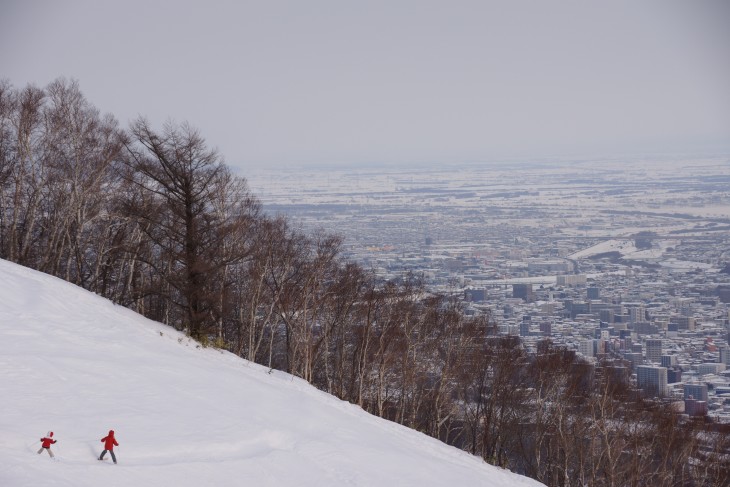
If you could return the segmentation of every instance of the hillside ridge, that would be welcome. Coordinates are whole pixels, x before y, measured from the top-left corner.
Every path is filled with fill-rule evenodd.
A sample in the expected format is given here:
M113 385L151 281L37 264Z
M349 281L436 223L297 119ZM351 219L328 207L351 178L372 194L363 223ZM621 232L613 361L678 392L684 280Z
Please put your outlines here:
M341 486L542 485L532 480L486 464L482 460L408 428L369 415L356 406L337 399L292 376L244 360L228 352L202 347L181 333L59 279L0 260L0 388L7 392L0 397L0 484L11 486L34 485L64 486L109 485L172 485ZM119 465L94 460L103 448L99 440L114 428L120 446L115 449ZM59 442L52 447L59 461L36 455L38 444L33 442L52 429Z

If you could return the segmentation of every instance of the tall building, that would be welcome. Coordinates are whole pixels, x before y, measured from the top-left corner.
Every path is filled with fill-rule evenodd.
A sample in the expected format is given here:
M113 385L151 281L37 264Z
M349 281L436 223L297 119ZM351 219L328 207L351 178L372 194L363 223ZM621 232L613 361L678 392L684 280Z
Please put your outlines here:
M570 310L571 318L575 319L579 315L591 314L591 302L583 302L573 301Z
M532 284L513 284L513 298L521 298L527 302L532 302L534 299Z
M613 323L614 321L614 311L611 309L603 309L599 311L599 316L601 321L608 323Z
M592 300L599 300L600 298L600 289L597 287L592 286L587 288L587 299Z
M646 343L646 359L648 362L660 364L661 363L662 351L662 347L663 343L661 339L647 339L645 343Z
M678 364L677 357L676 355L662 355L661 358L661 366L664 367L670 368L677 365Z
M672 321L676 322L679 330L685 330L694 331L696 323L695 318L690 316L676 316L672 318Z
M552 332L552 326L550 322L541 322L539 326L540 328L540 332L541 332L543 336L551 336Z
M519 326L520 332L520 336L522 337L526 337L530 335L530 321L522 321Z
M719 349L719 361L720 363L724 363L726 365L730 365L730 347L726 346L721 346Z
M717 291L718 296L720 301L724 303L730 303L730 287L726 286L718 286Z
M665 367L641 365L636 368L637 372L637 387L649 395L654 396L665 396L667 385L667 370Z
M707 384L703 383L688 383L684 385L684 399L692 398L699 401L708 401L708 389Z
M681 368L675 366L675 367L671 368L667 370L667 379L669 384L677 383L682 382L682 372Z
M578 349L579 352L586 357L595 357L595 351L594 347L595 340L590 339L579 342Z
M646 320L646 313L644 305L633 305L627 308L630 323L634 323L643 322Z
M624 358L630 362L634 368L643 364L644 363L643 356L641 353L633 352L629 352L624 354Z

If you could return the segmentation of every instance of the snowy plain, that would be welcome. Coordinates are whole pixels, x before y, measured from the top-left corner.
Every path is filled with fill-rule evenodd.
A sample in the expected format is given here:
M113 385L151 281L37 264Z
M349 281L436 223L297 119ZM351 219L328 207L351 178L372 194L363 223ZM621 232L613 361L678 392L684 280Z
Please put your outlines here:
M326 487L331 486L526 486L543 484L487 464L473 456L404 427L373 417L358 408L319 391L299 379L243 360L227 352L201 347L180 333L58 279L0 260L0 486L173 486L177 487L224 486ZM115 448L119 465L96 460L102 449L101 438L113 428L120 446ZM39 439L51 430L59 441L52 447L58 460L37 454Z

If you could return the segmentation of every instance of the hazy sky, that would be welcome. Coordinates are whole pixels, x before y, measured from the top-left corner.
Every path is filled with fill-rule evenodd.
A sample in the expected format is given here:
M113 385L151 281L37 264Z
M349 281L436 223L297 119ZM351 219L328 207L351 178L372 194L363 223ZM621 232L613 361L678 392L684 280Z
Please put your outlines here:
M723 0L502 1L318 0L206 1L0 0L0 78L7 78L18 88L30 82L42 87L58 76L78 79L86 97L104 112L111 112L126 126L131 119L144 114L157 127L168 119L193 123L233 167L321 164L369 164L473 162L501 158L647 151L730 150L730 2Z

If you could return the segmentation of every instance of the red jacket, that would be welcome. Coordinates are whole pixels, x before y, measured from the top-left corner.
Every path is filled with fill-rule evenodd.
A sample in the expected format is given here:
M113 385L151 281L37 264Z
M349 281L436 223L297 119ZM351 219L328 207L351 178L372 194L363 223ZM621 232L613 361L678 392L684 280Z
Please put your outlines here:
M114 436L114 431L110 429L108 436L105 437L100 440L105 443L105 449L110 451L113 450L114 445L115 446L119 446Z
M50 445L56 443L56 440L52 439L53 433L51 432L48 437L45 437L40 440L42 443L42 447L45 448L50 448Z

